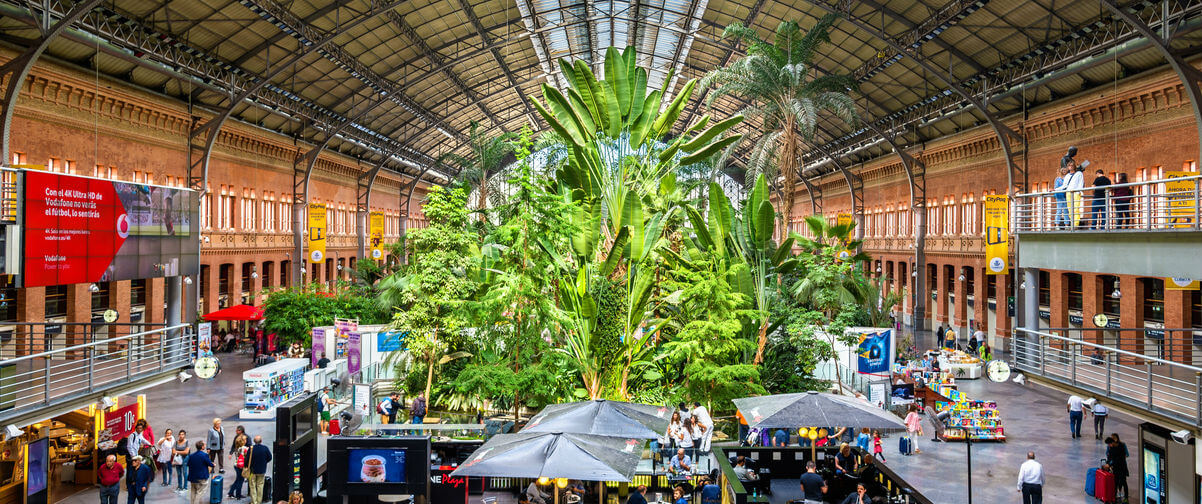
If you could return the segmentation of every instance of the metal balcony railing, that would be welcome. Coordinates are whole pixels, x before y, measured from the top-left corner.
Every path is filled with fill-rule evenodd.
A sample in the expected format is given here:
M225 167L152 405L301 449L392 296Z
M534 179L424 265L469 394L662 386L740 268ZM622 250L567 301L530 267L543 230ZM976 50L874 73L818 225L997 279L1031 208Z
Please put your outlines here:
M0 361L0 420L13 417L34 409L65 403L75 398L127 384L155 375L189 366L194 352L194 334L190 325L182 324L174 326L99 340L21 356Z
M1012 233L1043 233L1088 230L1112 232L1149 231L1202 231L1202 205L1199 200L1202 193L1202 176L1195 176L1104 186L1104 193L1095 197L1096 188L1088 187L1073 191L1050 191L1016 195L1012 209Z
M1025 329L1015 329L1010 353L1015 368L1027 374L1039 376L1097 394L1099 398L1168 417L1193 425L1202 426L1202 367L1172 361L1091 341Z

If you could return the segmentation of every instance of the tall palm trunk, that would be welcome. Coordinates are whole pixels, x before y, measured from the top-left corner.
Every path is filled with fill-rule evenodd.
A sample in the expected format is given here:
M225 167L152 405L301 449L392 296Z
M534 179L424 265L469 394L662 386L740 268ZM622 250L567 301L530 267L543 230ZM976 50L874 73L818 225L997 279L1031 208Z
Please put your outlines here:
M478 218L483 223L486 219L487 193L488 189L488 175L486 170L482 175L479 187L478 208L480 212Z
M757 350L752 364L757 366L761 364L763 360L763 356L767 341L767 330L769 326L769 321L766 316L758 329Z
M781 147L782 151L779 156L780 170L784 180L782 219L781 236L786 236L791 222L796 187L799 177L797 166L798 162L798 139L795 120L791 114L787 113L782 137L783 143Z

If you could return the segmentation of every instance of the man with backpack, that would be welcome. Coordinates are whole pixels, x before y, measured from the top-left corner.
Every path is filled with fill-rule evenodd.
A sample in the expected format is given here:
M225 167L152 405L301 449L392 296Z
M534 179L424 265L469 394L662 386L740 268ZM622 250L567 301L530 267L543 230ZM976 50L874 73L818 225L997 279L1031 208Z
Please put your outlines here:
M413 424L422 424L427 411L427 406L425 397L423 392L419 392L417 396L410 405L409 409L412 419L411 418ZM419 430L418 435L422 434Z
M387 424L394 423L396 413L391 398L384 398L377 404L376 411L380 416L380 423Z

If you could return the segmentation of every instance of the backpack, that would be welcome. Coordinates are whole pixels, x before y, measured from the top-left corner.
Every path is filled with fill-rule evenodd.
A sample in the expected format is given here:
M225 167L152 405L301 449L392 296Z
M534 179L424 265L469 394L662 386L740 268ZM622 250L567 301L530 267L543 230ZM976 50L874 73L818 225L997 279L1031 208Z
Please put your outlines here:
M389 399L384 399L377 404L376 411L378 414L385 415L389 414L384 405L391 402Z
M324 412L326 408L326 398L329 397L323 394L318 397L317 404L318 408L318 412Z

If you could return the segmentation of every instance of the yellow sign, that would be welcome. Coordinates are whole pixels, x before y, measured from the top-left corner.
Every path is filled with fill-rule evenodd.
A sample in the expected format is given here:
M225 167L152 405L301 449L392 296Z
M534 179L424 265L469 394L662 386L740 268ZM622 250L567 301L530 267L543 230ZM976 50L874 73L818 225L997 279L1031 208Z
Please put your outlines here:
M1198 280L1188 278L1170 277L1165 279L1164 285L1166 290L1199 290L1202 283Z
M323 263L325 259L326 247L327 223L327 210L324 204L314 203L309 203L308 208L308 232L309 262L317 264Z
M1188 228L1193 227L1196 216L1195 188L1197 182L1193 180L1173 180L1194 176L1198 173L1183 171L1170 171L1165 173L1166 177L1165 189L1169 205L1170 222L1177 228Z
M382 212L371 212L369 216L369 239L370 257L374 260L379 260L383 259L383 244L384 216Z
M852 214L844 213L837 214L837 219L836 223L840 226L849 226L854 222Z
M996 275L1007 274L1009 269L1008 256L1008 240L1009 236L1008 223L1008 203L1009 197L1005 195L990 195L985 197L984 208L984 223L986 234L986 242L985 247L987 274Z

